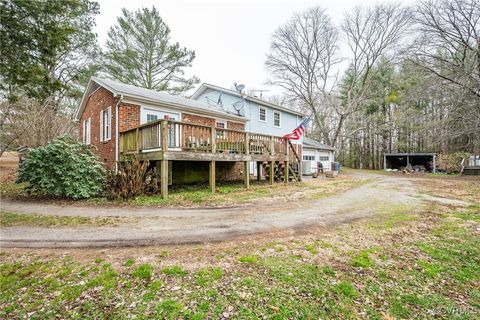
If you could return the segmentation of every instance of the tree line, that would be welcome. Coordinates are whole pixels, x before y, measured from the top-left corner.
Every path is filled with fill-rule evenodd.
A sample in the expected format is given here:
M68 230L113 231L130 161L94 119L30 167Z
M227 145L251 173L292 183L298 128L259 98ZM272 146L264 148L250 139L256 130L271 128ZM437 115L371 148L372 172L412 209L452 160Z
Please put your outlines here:
M271 75L270 84L282 87L291 105L298 106L308 114L312 114L312 124L309 132L310 136L336 147L339 159L344 165L363 168L381 168L383 164L383 154L389 152L429 152L448 153L463 152L480 153L480 2L473 0L421 0L409 8L397 3L381 3L368 7L357 7L344 15L341 25L335 26L326 11L318 6L295 15L284 25L275 31L265 64ZM343 63L346 67L344 71L338 71Z

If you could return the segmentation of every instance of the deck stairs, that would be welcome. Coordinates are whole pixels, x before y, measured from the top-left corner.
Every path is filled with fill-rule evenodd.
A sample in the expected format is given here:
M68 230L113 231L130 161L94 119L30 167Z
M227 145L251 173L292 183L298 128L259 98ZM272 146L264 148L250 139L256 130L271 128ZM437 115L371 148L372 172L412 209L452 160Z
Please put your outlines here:
M288 181L301 181L300 163L301 163L300 157L296 151L295 147L289 139L288 144L290 159L288 165ZM273 169L274 181L285 181L285 173L287 161L273 161ZM263 161L261 165L265 174L266 181L270 179L270 169L271 163L267 161Z

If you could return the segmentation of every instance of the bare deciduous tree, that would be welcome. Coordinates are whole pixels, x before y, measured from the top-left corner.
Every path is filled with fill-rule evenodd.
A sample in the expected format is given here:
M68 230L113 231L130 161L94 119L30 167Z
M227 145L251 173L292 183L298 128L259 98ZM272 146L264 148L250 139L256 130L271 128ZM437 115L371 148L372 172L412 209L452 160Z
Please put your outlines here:
M402 34L408 29L411 19L411 11L396 4L380 4L369 8L357 7L351 13L346 15L342 27L350 54L348 58L350 61L347 75L343 80L342 89L339 93L337 78L332 69L341 61L337 56L338 32L331 22L325 11L317 7L296 15L284 26L278 29L274 34L270 52L267 56L266 66L275 78L271 83L279 86L286 90L287 95L293 96L310 110L314 116L316 129L321 132L322 140L335 146L347 117L357 110L366 98L370 81L373 76L373 67L379 58L397 49Z
M345 16L342 26L342 29L345 35L347 44L351 52L351 62L342 86L343 103L333 104L338 115L338 124L332 139L334 146L337 141L345 120L349 115L358 110L359 106L368 98L368 91L370 88L372 78L375 76L374 67L381 57L386 58L390 53L399 50L400 41L403 34L407 31L410 26L411 20L411 9L402 7L398 4L386 4L382 3L371 7L357 7L350 13Z
M314 121L319 130L324 133L323 138L328 140L325 118L321 113L321 99L330 93L337 85L337 80L332 68L341 61L336 55L337 49L338 33L324 9L314 7L294 16L286 24L275 31L271 45L271 52L267 55L266 66L273 76L272 84L280 86L285 90L285 94L299 102L314 115Z
M476 0L427 0L420 1L416 9L415 19L418 27L418 37L414 51L410 58L414 62L442 79L468 91L480 99L480 2Z
M52 139L61 135L69 135L76 136L76 126L69 114L59 114L57 109L55 98L52 97L42 104L35 100L23 97L15 102L4 101L0 106L1 107L0 114L2 115L1 140L1 153L8 147L17 147L23 145L30 147L37 147L45 145Z

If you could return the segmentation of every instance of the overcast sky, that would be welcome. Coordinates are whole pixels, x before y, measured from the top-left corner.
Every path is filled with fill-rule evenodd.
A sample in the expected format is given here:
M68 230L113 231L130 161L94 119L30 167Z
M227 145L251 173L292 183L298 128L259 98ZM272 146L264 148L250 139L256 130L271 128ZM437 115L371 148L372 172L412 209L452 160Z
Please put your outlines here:
M355 6L376 3L378 0L331 0L315 1L301 0L281 1L265 0L260 1L246 0L241 1L233 0L217 0L193 1L179 0L175 1L153 0L97 0L100 5L100 14L97 18L95 30L99 37L100 46L104 44L110 27L116 23L117 16L121 15L121 8L125 7L130 10L155 6L159 11L163 19L171 29L172 40L179 42L183 46L196 51L196 57L189 73L197 75L202 82L206 82L229 88L235 82L245 84L247 89L271 89L265 95L270 95L279 93L278 89L270 88L264 84L269 76L264 66L265 56L268 51L271 37L276 28L283 24L295 13L317 5L324 6L335 24L340 24L343 14ZM402 3L410 3L414 0L403 0Z

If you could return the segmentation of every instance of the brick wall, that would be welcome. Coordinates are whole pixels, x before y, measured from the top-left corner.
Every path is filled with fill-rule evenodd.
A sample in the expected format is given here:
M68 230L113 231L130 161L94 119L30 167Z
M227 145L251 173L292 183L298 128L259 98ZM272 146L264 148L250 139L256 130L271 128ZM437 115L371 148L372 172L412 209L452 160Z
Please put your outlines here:
M115 145L116 141L115 130L115 107L118 99L113 97L112 93L104 88L100 88L91 95L86 103L84 111L80 118L79 125L79 132L80 138L83 142L83 121L90 118L91 144L90 146L107 167L111 169L115 167ZM100 116L100 111L108 108L110 106L112 111L111 128L111 139L108 141L100 142L100 124L99 120Z
M188 123L203 125L208 126L216 126L216 120L217 119L204 116L193 115L191 114L186 113L182 113L182 121ZM228 129L239 130L245 130L245 124L243 123L234 122L230 121L227 121L227 127Z
M230 121L227 121L227 128L230 129L244 131L245 129L245 124L243 123L234 122Z
M122 132L132 128L134 128L140 125L140 113L141 109L139 105L128 104L124 103L120 103L119 108L119 132Z
M211 118L203 116L194 115L186 113L182 113L182 119L181 119L183 122L195 124L209 126L213 126L213 128L216 124L216 120L213 118Z

